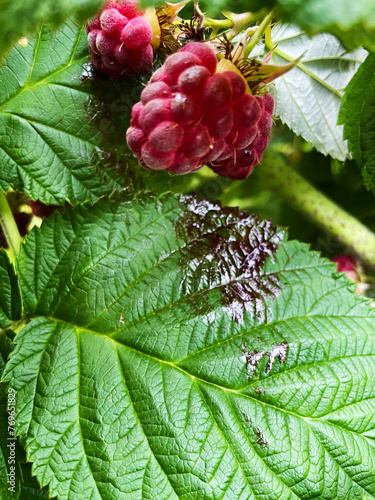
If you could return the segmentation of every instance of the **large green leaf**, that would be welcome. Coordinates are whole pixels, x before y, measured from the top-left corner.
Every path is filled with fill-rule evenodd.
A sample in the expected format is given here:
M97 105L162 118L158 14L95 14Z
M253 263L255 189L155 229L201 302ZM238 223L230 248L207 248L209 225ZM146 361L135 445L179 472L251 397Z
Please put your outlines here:
M35 31L36 26L44 22L51 22L56 26L62 22L67 16L74 16L81 21L86 19L95 13L104 2L100 0L29 0L26 2L19 0L8 1L6 0L0 0L0 58L9 47L15 43L17 39L27 36Z
M343 161L348 155L347 143L343 141L343 127L337 125L338 116L343 92L348 83L367 54L362 48L348 54L335 37L328 34L323 34L310 38L294 25L277 24L272 31L272 41L276 48L273 53L272 59L279 65L301 57L301 61L294 69L275 80L270 89L276 100L275 114L297 134L313 144L317 150Z
M33 319L17 336L17 345L7 366L5 377L17 391L17 428L41 485L50 484L50 493L62 499L199 499L360 499L363 492L375 499L374 408L375 314L343 275L336 274L334 265L299 243L286 241L283 233L247 214L192 199L167 198L101 201L90 208L82 207L53 216L30 234L17 262L25 309Z
M327 32L332 33L343 41L348 47L355 48L361 45L375 51L375 10L373 0L302 0L278 0L278 2L285 10L291 20L310 33Z
M51 204L75 203L95 200L99 197L129 183L129 177L126 173L127 157L123 167L119 167L115 156L103 152L120 145L117 149L121 152L121 147L126 145L125 134L133 101L136 97L139 83L133 82L133 93L126 99L128 84L118 84L115 91L115 83L107 77L93 74L88 62L87 37L84 28L69 22L56 32L44 27L25 47L15 46L0 71L0 162L2 167L0 174L0 189L7 191L9 186L17 190L22 190L32 198Z
M344 126L344 137L348 140L349 148L361 170L366 188L375 192L375 54L370 54L354 76L347 87L340 111L340 121Z

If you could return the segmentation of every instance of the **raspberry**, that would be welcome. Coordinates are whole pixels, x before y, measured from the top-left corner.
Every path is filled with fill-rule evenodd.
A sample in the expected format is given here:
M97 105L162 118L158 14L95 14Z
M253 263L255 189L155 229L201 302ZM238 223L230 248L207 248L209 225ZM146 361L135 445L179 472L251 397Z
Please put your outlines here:
M142 129L136 128L130 128L127 132L127 140L128 144L132 151L133 151L138 154L141 152L141 149L143 145L146 141L147 139Z
M211 74L215 74L217 64L217 60L216 56L212 50L208 46L202 43L191 42L184 46L179 52L184 53L186 52L194 55L198 57L202 66L206 67Z
M273 99L271 95L256 96L246 93L248 88L242 76L234 72L228 71L216 73L216 55L205 43L191 42L178 52L168 57L163 67L155 73L141 95L141 101L133 107L130 127L127 133L127 141L130 148L138 157L141 164L150 170L168 170L176 174L184 174L194 172L206 164L220 175L236 179L244 179L251 173L252 169L260 160L267 144L272 123Z
M141 100L143 105L152 100L158 98L165 98L170 97L171 93L169 86L163 82L157 82L148 85L143 91L141 95Z
M269 136L272 124L273 100L271 94L266 94L262 97L256 96L256 97L246 94L240 102L235 107L234 111L235 117L233 129L226 138L227 147L219 157L215 161L208 162L208 166L220 176L227 177L238 180L246 179L251 173L254 166L260 162L263 153L269 141ZM256 123L249 127L240 127L247 122L249 124ZM243 103L243 107L241 111L241 103Z
M129 78L147 71L151 68L154 56L153 49L157 50L160 40L160 27L155 11L149 10L144 12L139 9L138 4L135 0L115 0L106 4L99 16L88 22L86 26L86 31L88 35L88 42L91 61L94 67L114 78Z
M152 131L149 136L149 141L152 146L158 151L163 152L170 152L174 151L179 148L182 142L183 136L183 128L175 122L168 121L164 121L157 125Z
M204 88L201 100L202 106L206 109L213 109L217 110L225 108L230 106L233 94L231 85L227 78L222 74L215 74L208 80Z
M120 41L127 47L134 50L144 49L143 48L150 44L153 34L152 29L149 23L143 16L138 16L130 20L123 29L120 36Z
M28 204L32 210L33 215L34 215L41 218L46 217L46 218L50 217L51 214L56 211L59 207L55 205L46 205L41 202L38 200L34 201L30 200L29 199Z

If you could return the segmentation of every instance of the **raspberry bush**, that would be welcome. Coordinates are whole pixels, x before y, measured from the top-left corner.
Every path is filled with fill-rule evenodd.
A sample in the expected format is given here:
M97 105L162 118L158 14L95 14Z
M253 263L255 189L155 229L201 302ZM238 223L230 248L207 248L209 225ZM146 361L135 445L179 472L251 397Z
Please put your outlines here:
M375 127L373 22L365 1L332 9L332 2L275 0L264 3L250 0L245 5L217 2L166 4L131 0L43 2L21 7L13 3L1 12L0 108L0 499L10 499L172 499L359 500L375 498L374 449L374 345L375 222L373 209Z

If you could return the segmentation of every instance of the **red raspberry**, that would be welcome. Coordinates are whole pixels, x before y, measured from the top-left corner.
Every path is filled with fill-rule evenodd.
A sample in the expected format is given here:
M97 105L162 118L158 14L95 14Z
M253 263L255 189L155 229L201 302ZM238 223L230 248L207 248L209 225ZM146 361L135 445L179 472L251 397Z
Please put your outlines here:
M272 125L272 114L274 107L274 102L273 97L269 94L256 97L246 94L242 99L234 108L234 124L233 128L226 138L227 147L219 158L208 163L209 167L220 176L241 180L246 178L251 174L253 167L261 161L262 155L268 143L270 132Z
M151 170L165 169L177 174L182 174L194 172L206 164L220 175L237 179L244 179L250 174L253 167L258 163L267 144L272 123L273 99L271 95L255 96L246 93L247 85L242 76L234 72L215 73L216 67L216 57L213 51L204 43L191 42L178 52L168 57L163 67L155 73L141 95L141 102L136 104L132 111L131 126L127 133L127 141L130 148L138 157L141 164Z
M153 49L157 49L160 42L160 26L155 12L151 11L144 12L139 9L138 4L135 0L117 0L107 3L100 15L88 22L86 26L90 56L93 66L114 78L130 78L137 74L144 73L151 68L153 61Z

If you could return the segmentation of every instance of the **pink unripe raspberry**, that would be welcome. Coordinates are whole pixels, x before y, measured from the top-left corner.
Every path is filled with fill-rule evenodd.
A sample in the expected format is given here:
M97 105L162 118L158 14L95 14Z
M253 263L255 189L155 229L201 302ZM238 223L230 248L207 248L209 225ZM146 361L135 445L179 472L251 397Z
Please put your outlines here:
M206 112L204 119L204 123L208 128L212 136L219 138L224 138L228 136L232 129L233 125L233 112L231 108L226 109L217 111Z
M170 171L176 174L180 175L190 173L195 171L200 167L200 163L199 159L195 158L190 158L186 157L183 153L177 152L175 156L174 160L172 164L168 169Z
M189 53L194 55L198 57L201 65L207 68L211 75L215 74L217 63L217 59L214 53L208 46L201 42L190 42L181 49L180 49L179 53Z
M157 125L163 121L168 121L171 119L170 100L168 99L154 99L146 104L141 112L139 121L141 126L145 133L149 134Z
M130 128L127 132L127 142L132 151L138 154L141 152L141 149L143 145L146 141L147 139L144 133L141 129L137 128Z
M238 104L234 108L234 120L237 128L243 128L250 127L254 126L258 122L260 118L262 113L262 109L257 100L253 95L246 94Z
M160 68L154 72L151 78L149 83L153 83L161 81L165 81L166 76L163 67Z
M140 74L145 72L151 67L153 60L153 51L151 46L149 45L138 51L133 51L132 49L128 49L128 63L130 67L136 74Z
M156 82L148 85L144 89L141 94L141 100L143 105L152 100L158 98L167 98L171 96L171 92L170 88L166 83L162 82Z
M141 10L139 8L138 2L135 0L128 0L124 2L113 2L117 7L120 13L130 19L143 14Z
M142 160L147 166L153 170L164 170L171 166L173 162L174 158L174 153L165 153L156 151L148 141L142 146L141 152L141 156Z
M114 0L106 3L99 16L89 21L85 27L88 34L88 41L91 60L95 68L100 70L115 78L127 78L148 71L152 66L154 56L153 47L157 49L160 38L161 29L159 24L157 15L151 11L144 12L140 10L137 2L133 0L122 1Z
M98 51L102 56L111 57L115 54L116 50L120 44L119 40L108 35L102 31L96 36L96 46Z
M240 150L248 147L254 140L257 137L258 131L257 125L252 127L237 129L233 129L227 138L227 143L235 149Z
M206 67L198 65L200 66L193 66L187 69L181 73L178 79L178 84L182 92L187 95L192 96L199 96L201 95L207 80L211 74Z
M200 125L189 127L185 129L184 141L182 145L182 151L187 157L191 157L196 158L202 157L208 153L211 145L213 145L213 139L210 135L208 129L204 125L200 124Z
M89 49L95 53L96 54L98 54L98 49L96 43L97 38L101 30L95 29L88 34L88 43Z
M156 151L163 152L169 152L176 151L180 146L182 142L184 132L182 127L175 122L167 121L163 121L156 126L152 131L149 136L149 141L152 146Z
M114 9L108 9L103 11L100 17L100 26L103 31L109 35L115 37L119 37L122 31L128 22L128 18L124 17L117 9L113 8Z
M243 98L246 93L246 84L244 79L238 74L231 71L227 71L223 73L222 73L230 82L232 89L232 101L234 104L238 102Z
M198 105L192 98L188 97L181 93L176 93L171 102L171 108L172 118L175 122L187 125L192 122L197 121L201 113L201 111Z
M266 112L265 113L264 112L259 120L258 125L258 126L261 131L262 135L270 134L269 133L272 127L272 116Z
M263 103L263 107L266 112L270 115L272 115L274 110L274 100L271 94L264 94L262 98Z
M110 58L103 56L102 55L101 61L102 59L102 64L108 69L116 73L119 72L121 72L123 68L121 64L115 59Z
M164 65L164 72L166 76L165 81L170 85L176 83L181 73L188 68L192 66L199 65L199 59L195 55L187 53L185 54L178 52L168 57Z
M86 33L89 34L92 30L97 29L101 30L101 26L100 19L96 17L89 21L88 22L86 25Z
M142 102L138 102L133 106L132 110L131 123L131 127L137 127L139 126L139 122L141 111L142 111L144 106L143 106Z
M147 19L141 16L137 16L129 20L129 21L126 25L121 32L120 39L122 43L129 48L134 50L138 50L143 48L150 44L153 34L152 29Z
M227 78L222 74L215 74L207 81L202 94L201 100L201 104L203 108L208 110L213 109L217 110L222 109L229 106L231 102L232 96L232 89L230 84Z
M215 139L214 142L210 148L209 152L202 158L202 163L207 164L213 162L219 158L222 154L224 150L227 146L225 139L221 138L222 139ZM232 153L231 149L230 151L230 155Z
M273 96L256 96L249 94L250 90L241 76L235 72L228 72L212 74L202 60L211 61L211 72L216 65L216 56L206 44L190 43L182 50L169 57L164 66L156 72L142 93L140 102L134 106L127 139L129 147L136 153L141 164L147 168L156 170L165 169L177 174L194 172L206 164L220 175L236 179L244 179L250 174L254 166L259 163L269 139L270 128L272 124L271 111L273 107Z

